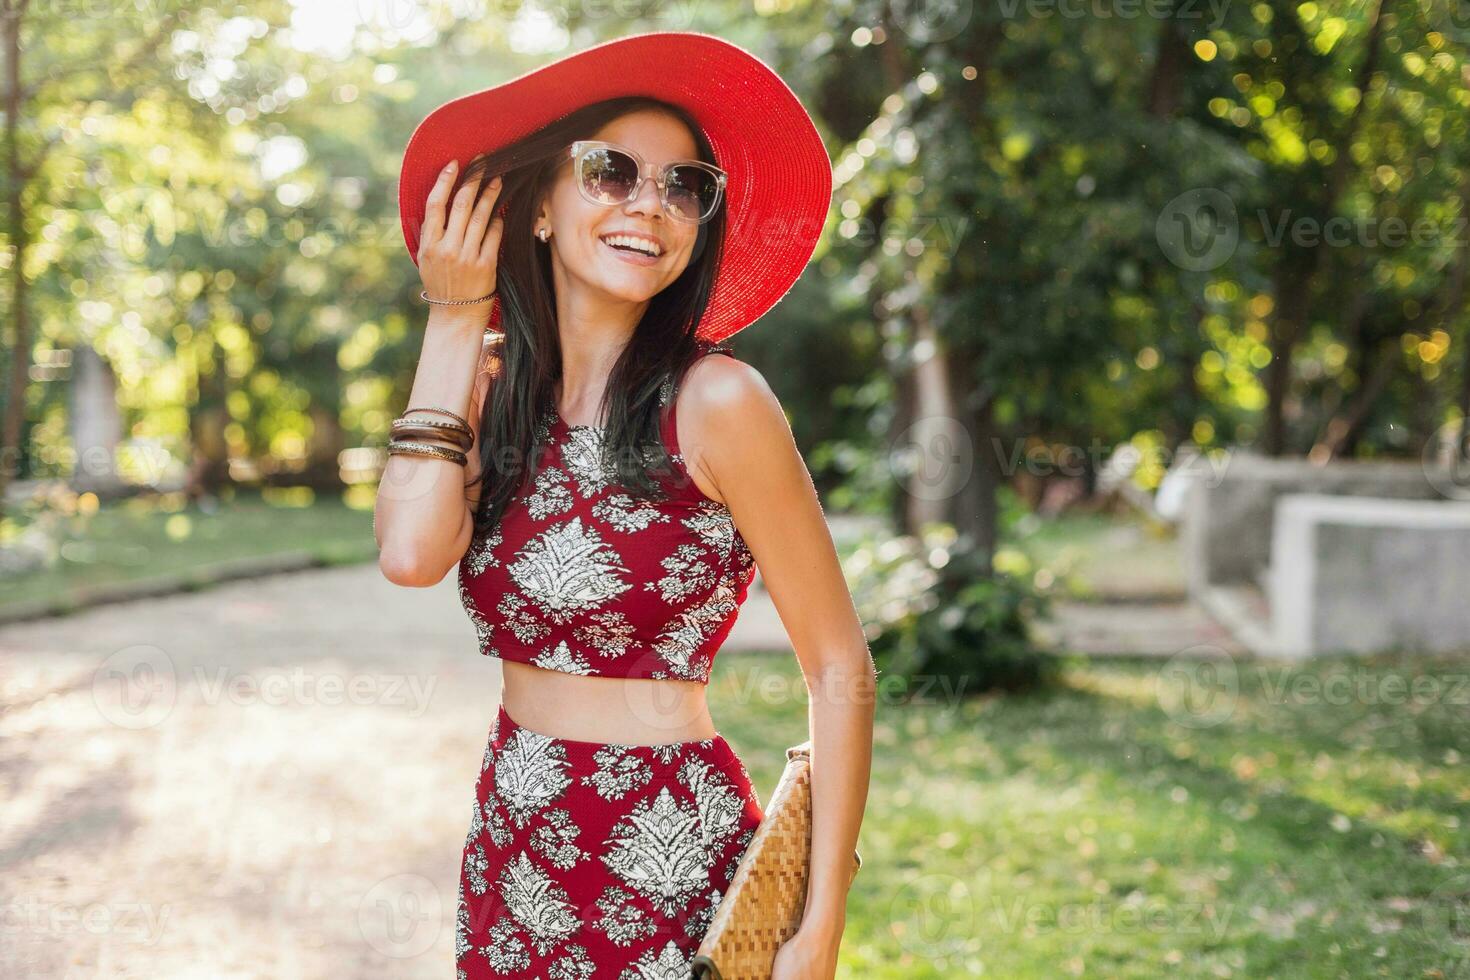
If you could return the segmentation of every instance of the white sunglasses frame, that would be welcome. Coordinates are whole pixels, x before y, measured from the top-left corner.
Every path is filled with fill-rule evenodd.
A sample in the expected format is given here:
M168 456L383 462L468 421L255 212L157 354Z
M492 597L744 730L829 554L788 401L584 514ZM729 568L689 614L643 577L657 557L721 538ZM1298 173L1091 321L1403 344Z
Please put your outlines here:
M614 207L624 205L638 196L645 181L654 179L662 207L672 220L693 224L703 224L713 217L723 202L723 194L727 179L726 172L714 165L698 160L677 160L666 163L655 174L645 159L636 151L621 144L602 140L578 140L568 146L568 154L574 168L574 181L581 196L590 203L606 207ZM581 178L581 157L588 151L606 148L627 154L639 167L639 176L628 197L622 201L610 203L592 198ZM670 206L668 200L668 179L670 171L676 166L693 166L711 173L716 179L716 197L707 215L694 218L680 217Z

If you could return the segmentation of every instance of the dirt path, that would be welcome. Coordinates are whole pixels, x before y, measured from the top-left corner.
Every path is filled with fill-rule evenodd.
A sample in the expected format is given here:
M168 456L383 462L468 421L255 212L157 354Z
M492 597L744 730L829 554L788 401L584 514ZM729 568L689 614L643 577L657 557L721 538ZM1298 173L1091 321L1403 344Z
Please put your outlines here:
M240 581L201 592L99 607L74 616L13 625L0 632L0 900L4 911L0 977L183 977L451 978L459 859L488 728L499 698L499 662L473 655L473 633L449 578L426 591L395 587L368 565ZM729 642L735 647L780 645L785 635L764 591L753 593Z
M1248 651L1229 631L1214 620L1199 606L1184 598L1160 598L1153 600L1083 602L1060 600L1053 602L1050 618L1037 626L1038 640L1049 647L1099 656L1144 656L1165 659L1175 656L1248 655Z

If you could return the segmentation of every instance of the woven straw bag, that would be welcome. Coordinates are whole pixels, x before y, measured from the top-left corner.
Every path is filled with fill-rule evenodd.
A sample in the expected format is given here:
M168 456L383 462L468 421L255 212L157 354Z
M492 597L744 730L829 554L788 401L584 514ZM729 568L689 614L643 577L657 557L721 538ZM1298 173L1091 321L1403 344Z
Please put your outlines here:
M807 890L812 829L810 740L786 749L787 762L770 801L689 967L698 980L769 980L778 949L796 933L803 916ZM861 865L861 854L855 851L848 887Z

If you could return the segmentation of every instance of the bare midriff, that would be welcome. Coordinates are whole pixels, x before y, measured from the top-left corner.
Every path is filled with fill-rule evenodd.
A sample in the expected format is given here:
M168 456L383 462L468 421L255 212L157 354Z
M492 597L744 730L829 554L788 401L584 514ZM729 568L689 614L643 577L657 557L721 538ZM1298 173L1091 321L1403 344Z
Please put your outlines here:
M506 711L517 724L545 736L581 741L641 745L680 742L714 737L717 732L707 706L706 685L695 680L623 678L573 674L502 659L504 681L503 702Z

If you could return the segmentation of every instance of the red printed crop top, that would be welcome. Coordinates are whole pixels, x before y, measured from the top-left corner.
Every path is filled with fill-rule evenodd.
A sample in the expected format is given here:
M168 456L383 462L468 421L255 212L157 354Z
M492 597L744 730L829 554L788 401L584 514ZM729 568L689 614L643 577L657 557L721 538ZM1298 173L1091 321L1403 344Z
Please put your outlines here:
M490 530L477 533L459 564L459 597L476 629L482 654L568 673L631 678L688 679L709 683L714 655L732 628L755 573L755 563L727 507L705 496L694 482L679 451L672 407L664 426L664 440L675 466L674 478L659 481L669 488L669 499L657 502L633 498L600 463L601 427L566 424L550 406L539 421L537 442L547 453L529 494L522 491L510 500L500 521ZM664 401L673 401L671 384L665 383Z

